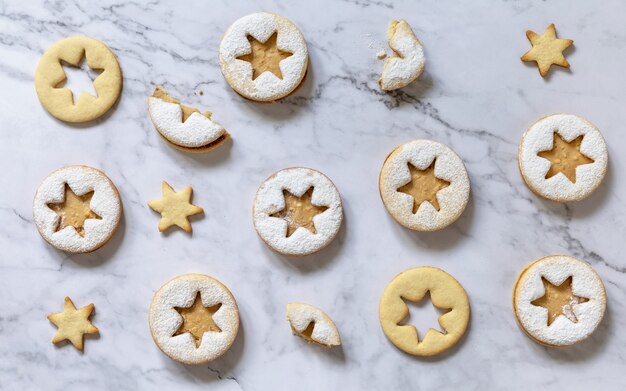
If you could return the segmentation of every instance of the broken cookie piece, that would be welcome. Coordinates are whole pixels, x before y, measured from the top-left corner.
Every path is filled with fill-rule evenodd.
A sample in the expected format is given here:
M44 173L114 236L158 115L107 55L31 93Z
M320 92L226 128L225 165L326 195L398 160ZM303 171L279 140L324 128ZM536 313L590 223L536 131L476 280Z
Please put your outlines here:
M148 98L149 113L152 121L159 134L172 146L185 152L198 153L208 152L222 144L230 137L229 133L220 125L212 121L210 112L201 113L199 110L182 104L178 101L170 97L162 87L157 86L152 96Z
M382 90L389 91L404 87L417 79L423 73L425 65L425 59L423 47L406 21L391 21L388 31L389 46L393 50L393 54L385 60L381 77L378 82Z
M291 327L293 334L304 338L307 342L312 343L328 348L341 345L341 339L337 327L329 316L320 309L311 305L303 303L288 303L286 309L286 315Z

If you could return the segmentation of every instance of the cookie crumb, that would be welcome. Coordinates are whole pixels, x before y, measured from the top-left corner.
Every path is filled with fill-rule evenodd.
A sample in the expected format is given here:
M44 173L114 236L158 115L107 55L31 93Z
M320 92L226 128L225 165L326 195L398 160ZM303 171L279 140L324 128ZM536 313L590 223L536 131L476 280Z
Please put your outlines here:
M383 50L379 51L376 55L377 59L381 60L387 57L387 53Z

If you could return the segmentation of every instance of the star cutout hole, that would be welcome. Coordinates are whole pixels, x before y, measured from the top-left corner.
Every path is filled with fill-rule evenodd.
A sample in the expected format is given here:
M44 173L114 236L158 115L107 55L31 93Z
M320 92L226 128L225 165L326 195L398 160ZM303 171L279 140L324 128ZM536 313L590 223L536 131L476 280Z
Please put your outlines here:
M558 132L554 132L553 139L553 145L551 149L539 152L538 156L550 161L551 165L545 176L546 180L560 173L564 175L568 180L574 184L576 183L576 170L578 166L588 164L594 163L594 160L583 154L580 150L580 146L584 137L585 136L581 135L569 142L565 141Z
M93 83L96 79L103 71L103 69L93 69L88 66L83 55L78 65L74 65L61 60L61 64L66 77L54 88L62 88L69 89L72 93L73 104L75 104L82 93L84 92L97 98L98 97L96 89Z
M208 332L221 332L222 330L217 326L213 320L213 315L221 308L222 304L220 303L209 307L205 307L202 301L200 292L197 292L193 304L189 307L173 307L180 315L183 321L180 327L173 335L174 336L190 333L194 340L197 349L201 345L203 335Z
M435 169L436 159L434 159L430 165L424 170L419 169L409 162L407 163L411 177L411 181L397 189L398 192L404 193L409 195L414 199L412 210L412 214L416 214L423 202L428 202L438 211L441 209L437 197L437 193L444 188L449 186L450 182L439 178L435 176Z
M418 337L418 342L423 340L423 338L428 330L432 329L442 334L447 334L446 330L441 325L439 322L439 318L443 315L451 311L451 309L442 309L435 306L430 297L430 292L427 292L422 299L417 302L402 297L409 310L408 315L397 324L400 326L413 326L416 330ZM422 336L420 330L425 330Z
M326 206L321 206L315 205L310 201L314 190L313 185L300 197L294 195L283 188L283 195L285 202L285 207L281 210L269 216L282 219L287 222L286 237L288 238L299 228L303 228L309 230L314 236L317 232L314 222L314 217L325 212L329 208Z
M256 80L261 74L268 71L275 75L278 79L284 79L279 65L281 61L293 55L293 53L281 50L277 46L277 41L278 33L274 32L265 42L260 42L250 35L246 36L250 43L251 51L244 55L237 57L238 60L246 61L250 63L253 71L252 80Z
M87 219L103 219L90 209L90 203L94 194L94 190L79 196L74 193L66 182L64 189L64 200L59 203L50 203L46 206L54 211L58 217L54 231L57 232L67 227L73 227L80 236L84 237L84 224Z
M553 284L543 276L541 276L545 291L544 295L532 301L531 304L537 306L547 309L548 314L547 321L549 327L559 316L563 316L573 323L577 323L578 321L573 308L578 304L584 303L590 300L587 298L574 295L572 291L572 286L573 276L569 277L558 286Z

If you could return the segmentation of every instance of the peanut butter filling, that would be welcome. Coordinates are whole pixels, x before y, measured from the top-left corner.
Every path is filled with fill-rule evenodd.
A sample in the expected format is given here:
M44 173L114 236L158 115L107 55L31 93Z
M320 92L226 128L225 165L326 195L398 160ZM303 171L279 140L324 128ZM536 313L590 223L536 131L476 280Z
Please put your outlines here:
M312 334L315 326L315 322L311 321L306 328L306 329L301 332L298 332L295 328L291 327L292 329L293 334L294 334L306 340L307 342L316 344L324 347L328 347L327 345L320 343L314 339L313 340Z
M200 292L198 292L191 307L175 307L175 309L181 316L183 318L183 322L177 331L172 335L174 336L189 333L193 336L196 346L199 347L201 343L204 333L209 332L221 332L221 329L213 322L213 316L220 308L222 304L220 303L210 307L205 307L202 302Z
M438 211L441 209L438 201L436 195L440 190L450 185L450 182L436 177L434 171L436 158L427 169L421 170L417 169L414 165L409 162L408 166L411 176L411 181L405 185L397 189L397 191L407 194L413 197L414 201L412 211L415 215L423 202L428 202Z
M553 147L549 150L539 152L538 156L551 161L551 166L544 178L548 179L560 173L566 176L572 183L576 183L576 168L581 165L589 164L595 162L580 151L580 146L584 136L582 135L569 142L565 141L558 132L554 132Z
M260 42L248 34L248 40L251 46L251 52L243 56L237 57L238 60L242 60L250 63L253 70L252 80L254 80L266 71L273 73L276 77L282 80L283 78L279 65L282 60L292 55L293 53L283 51L277 48L277 32L275 32L264 42Z
M572 277L570 276L560 285L556 286L542 276L545 293L543 296L531 302L532 305L543 307L548 310L548 316L547 325L550 326L560 315L564 316L572 322L577 324L578 320L573 310L573 305L586 302L590 299L577 296L572 293Z
M76 195L69 186L65 183L64 194L64 200L60 203L50 203L46 205L60 217L54 231L57 232L69 226L73 227L80 236L84 236L84 222L88 219L102 219L90 209L90 202L94 192L92 191L80 196Z
M315 216L324 212L329 207L323 206L319 206L312 204L311 199L314 187L310 187L300 198L283 189L283 194L285 201L285 206L281 211L271 214L270 217L275 217L283 219L288 222L286 237L290 237L297 229L301 227L306 229L315 235L317 232L313 220Z

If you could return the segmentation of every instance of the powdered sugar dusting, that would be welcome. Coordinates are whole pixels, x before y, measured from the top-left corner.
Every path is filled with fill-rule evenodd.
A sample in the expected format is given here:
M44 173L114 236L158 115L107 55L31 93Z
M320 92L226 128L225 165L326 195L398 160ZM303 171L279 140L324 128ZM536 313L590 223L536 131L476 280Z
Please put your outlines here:
M253 219L256 230L262 239L273 249L284 254L293 255L306 255L320 250L331 242L339 230L343 217L343 213L340 195L333 183L326 176L319 172L311 169L298 167L284 169L271 176L262 184L257 192L254 203ZM299 227L290 237L286 238L287 221L276 217L270 217L271 214L281 211L285 206L283 189L298 197L302 196L310 187L314 187L311 199L312 205L329 207L325 211L315 216L313 220L316 230L316 234L311 233L308 229Z
M292 328L298 333L304 332L311 322L314 322L314 327L311 335L311 339L316 342L328 346L337 346L341 344L339 332L331 318L320 309L311 305L303 303L287 303L286 317Z
M230 347L236 338L239 327L239 314L236 301L228 289L218 281L206 275L194 274L180 275L162 286L156 293L151 304L149 318L150 329L154 340L159 348L172 359L189 364L207 363L224 354ZM210 307L221 303L221 306L212 317L214 322L222 332L205 332L202 337L200 346L196 347L193 336L189 333L173 336L182 324L183 318L174 307L191 307L199 291L204 307Z
M36 227L45 240L60 250L75 253L83 253L93 251L106 243L115 231L119 223L122 211L121 201L114 185L104 173L96 169L85 166L68 166L55 171L46 178L37 190L33 204L33 214ZM78 196L94 191L90 204L90 209L102 219L87 219L84 223L84 236L80 236L74 228L69 226L55 233L59 216L47 206L47 204L63 202L65 197L65 183Z
M444 228L458 218L465 208L469 199L470 185L469 178L462 160L448 147L438 142L427 140L416 140L403 145L394 150L384 163L380 176L379 188L384 205L392 216L401 224L411 229L421 231L432 231ZM440 208L439 212L428 202L423 202L413 215L413 197L408 194L398 192L397 189L411 181L411 176L408 165L409 162L420 170L424 170L432 164L435 159L434 173L436 177L448 181L450 185L440 190L436 195Z
M563 202L579 200L591 194L601 183L605 175L608 164L608 154L606 144L599 130L593 125L579 116L568 114L557 114L540 119L527 130L522 139L519 149L519 167L525 181L533 192L552 200ZM580 148L580 152L592 159L594 163L581 165L576 168L576 183L572 183L566 176L560 173L547 179L545 177L551 166L551 161L537 156L540 151L550 150L553 145L554 132L558 133L565 141L569 142L582 135L584 136Z
M573 257L567 256L548 256L537 261L528 267L519 278L515 288L514 299L515 312L519 322L526 331L537 340L546 344L558 346L568 346L584 340L596 329L603 317L606 306L605 288L599 276L588 264ZM572 293L577 296L588 298L588 302L572 304L572 309L577 319L576 324L564 316L557 317L549 326L547 325L548 311L543 307L532 305L531 302L543 296L545 292L542 277L557 286L564 282L567 278L572 277Z
M225 129L221 126L205 116L198 112L194 112L187 118L185 122L182 122L182 109L179 104L167 102L162 99L154 97L149 97L149 111L152 122L159 133L169 141L177 145L190 148L196 148L205 146L215 141L225 133Z
M405 86L417 79L422 73L425 67L425 57L423 47L406 21L403 20L399 21L391 21L389 29L389 45L395 53L384 62L383 71L379 83L382 89L386 91L394 90Z
M285 18L276 14L261 12L242 17L233 23L226 32L220 44L219 51L219 60L223 75L234 90L245 97L260 101L272 101L280 99L290 94L301 82L305 76L308 63L308 52L305 40L300 31L292 22ZM253 69L249 62L237 59L237 57L251 53L251 46L247 37L251 36L262 43L268 40L274 32L277 32L277 46L280 50L292 53L292 55L282 60L279 65L282 75L282 80L270 72L265 72L252 81Z

